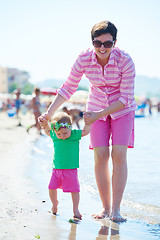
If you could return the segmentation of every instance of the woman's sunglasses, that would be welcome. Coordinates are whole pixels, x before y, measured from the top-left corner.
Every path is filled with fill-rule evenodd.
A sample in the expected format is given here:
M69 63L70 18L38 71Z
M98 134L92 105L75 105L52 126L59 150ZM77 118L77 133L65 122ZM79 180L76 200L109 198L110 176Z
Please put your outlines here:
M106 41L102 43L101 41L97 40L93 40L93 46L96 48L100 48L102 45L106 48L111 48L113 45L115 41Z

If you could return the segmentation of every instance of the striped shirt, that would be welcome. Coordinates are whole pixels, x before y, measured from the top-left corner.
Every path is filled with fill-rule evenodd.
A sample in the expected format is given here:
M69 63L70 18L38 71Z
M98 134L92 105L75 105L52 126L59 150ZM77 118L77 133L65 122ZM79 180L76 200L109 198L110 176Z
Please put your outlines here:
M135 69L134 64L131 58L128 54L121 50L116 47L111 52L110 57L108 63L104 67L104 71L101 65L97 61L96 54L94 50L89 49L81 53L78 57L71 70L71 72L66 82L57 91L57 93L64 97L67 101L77 89L79 83L84 73L89 82L90 82L89 97L88 97L86 109L90 111L98 111L107 108L111 104L119 100L126 106L124 108L112 114L111 113L111 118L116 119L123 116L132 111L136 110L137 106L134 97L134 91ZM105 120L107 116L102 118L102 120Z

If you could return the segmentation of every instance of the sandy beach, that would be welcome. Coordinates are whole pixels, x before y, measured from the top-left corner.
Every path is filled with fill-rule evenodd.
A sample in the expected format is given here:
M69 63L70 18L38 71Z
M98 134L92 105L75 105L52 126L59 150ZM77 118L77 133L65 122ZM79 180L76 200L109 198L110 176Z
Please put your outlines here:
M18 126L18 120L16 119L8 118L7 113L0 113L0 150L1 154L0 183L0 206L1 204L0 213L0 240L15 240L24 239L28 240L37 239L43 239L47 240L54 239L81 239L89 234L89 236L85 239L95 239L93 231L92 226L86 229L86 221L82 221L81 227L77 233L77 224L72 224L67 221L72 217L72 208L71 200L69 195L64 196L64 195L60 193L60 208L63 207L59 212L58 216L53 216L50 211L51 206L46 185L46 194L45 199L40 197L41 195L35 187L33 181L28 173L27 169L33 168L30 155L35 142L39 137L35 130L30 135L26 131L27 126L35 120L29 114L25 116L21 115L21 119L22 127ZM100 224L94 221L92 222L99 228Z
M67 222L72 216L72 205L70 195L59 192L59 202L60 200L58 215L56 216L52 215L50 211L51 205L47 187L49 176L45 177L41 175L40 164L35 166L35 162L39 159L34 159L32 155L33 148L35 148L36 141L40 141L40 138L45 138L45 136L39 136L34 129L29 135L26 131L27 126L31 124L34 120L31 114L21 115L21 119L22 127L18 126L18 120L16 119L9 118L6 113L0 113L0 197L0 240L20 240L18 239L31 240L39 239L48 240L61 240L65 239L74 240L79 240L83 239L87 240L112 239L130 240L149 239L159 239L157 238L151 238L147 225L133 219L128 219L127 223L121 224L112 223L109 219L98 221L92 219L91 214L101 208L100 201L98 202L88 194L86 190L82 188L81 191L80 210L83 216L83 220L77 224Z
M17 127L18 121L15 119L8 118L7 113L0 113L0 153L1 157L0 180L0 203L1 207L0 212L0 239L23 239L32 239L37 232L40 225L39 224L41 220L38 216L38 209L42 203L35 198L36 191L31 186L30 180L25 176L25 170L28 164L27 160L30 153L30 147L27 140L27 136L25 128L28 122L26 116L22 121L23 127ZM35 231L37 227L37 231Z

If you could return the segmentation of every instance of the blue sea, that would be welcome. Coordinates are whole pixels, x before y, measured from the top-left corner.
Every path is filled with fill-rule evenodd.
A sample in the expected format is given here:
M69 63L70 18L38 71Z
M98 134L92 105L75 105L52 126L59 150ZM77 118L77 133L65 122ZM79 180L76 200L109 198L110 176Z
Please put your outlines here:
M152 116L148 116L141 118L135 118L135 149L128 149L128 179L122 203L121 209L122 213L130 222L134 222L136 224L140 223L142 227L141 231L143 236L143 231L149 235L141 239L160 239L160 114L156 112L153 112ZM50 138L46 136L42 136L33 143L31 158L32 162L34 163L29 171L34 178L35 182L41 179L40 184L38 187L43 197L49 198L46 184L48 184L51 172L52 156L52 142ZM85 136L80 143L80 163L79 176L81 187L86 194L99 206L101 204L94 176L94 160L93 151L88 149L89 141L89 136ZM112 171L112 165L110 159L110 168ZM83 122L81 122L81 127L83 127ZM36 169L41 169L37 171Z

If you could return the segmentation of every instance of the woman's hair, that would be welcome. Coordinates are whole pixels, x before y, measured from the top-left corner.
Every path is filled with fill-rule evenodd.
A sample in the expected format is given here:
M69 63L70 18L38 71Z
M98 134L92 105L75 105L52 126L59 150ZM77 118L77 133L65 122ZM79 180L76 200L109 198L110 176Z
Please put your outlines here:
M114 41L116 40L117 34L117 29L114 24L108 21L102 21L100 22L95 24L92 29L91 31L91 35L92 41L93 41L95 37L98 37L103 34L110 33L112 36Z
M60 124L61 123L67 123L71 125L72 125L72 119L67 113L63 112L57 112L59 113L55 113L52 118L51 121L54 125L56 122Z

